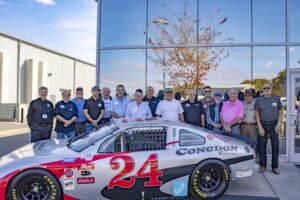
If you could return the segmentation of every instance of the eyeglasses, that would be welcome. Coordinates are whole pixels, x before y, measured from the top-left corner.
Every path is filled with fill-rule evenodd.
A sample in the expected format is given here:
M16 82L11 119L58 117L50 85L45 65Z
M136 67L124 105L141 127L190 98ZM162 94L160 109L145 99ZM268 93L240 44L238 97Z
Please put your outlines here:
M272 88L268 87L264 87L263 90L270 90Z
M205 91L205 93L211 93L211 91Z

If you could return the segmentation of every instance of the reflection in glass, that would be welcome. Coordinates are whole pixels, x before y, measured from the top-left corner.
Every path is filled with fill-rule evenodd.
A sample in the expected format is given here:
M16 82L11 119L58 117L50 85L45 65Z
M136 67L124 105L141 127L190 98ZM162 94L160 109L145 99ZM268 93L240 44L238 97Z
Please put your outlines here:
M146 41L145 30L146 32L146 0L132 0L128 1L122 0L102 0L101 3L101 46L110 46L133 45L145 45Z
M100 54L101 58L100 63L100 87L109 87L112 92L112 97L115 93L115 89L118 84L124 84L126 91L130 96L134 93L136 89L140 88L144 90L145 86L145 50L102 50Z
M300 1L298 0L289 0L290 4L289 9L290 7L290 41L293 42L300 42L300 7Z
M205 35L211 30L217 30L218 33L215 38L206 43L229 43L227 42L243 43L250 42L251 36L251 1L249 0L199 0L199 13L200 21L199 25L200 31L200 35Z
M290 48L290 68L300 68L300 46L293 46L291 47Z
M286 38L285 37L285 29L286 25L285 20L286 20L285 16L285 12L286 8L285 0L253 0L253 38L254 42L284 42Z
M163 45L186 44L190 44L197 43L197 0L150 0L148 8L149 15L148 17L149 21L148 22L149 26L148 33L148 44L153 45Z
M295 104L294 108L296 109L292 109L292 116L296 116L295 123L293 127L291 128L294 128L295 138L295 153L300 153L300 78L296 78L295 81Z
M212 87L214 91L220 91L224 93L230 88L235 88L240 91L245 91L243 90L247 88L251 88L251 51L250 47L235 47L231 48L225 48L224 51L228 52L228 57L227 57L216 65L214 69L210 70L203 78L203 84L208 85ZM200 51L201 53L201 48Z

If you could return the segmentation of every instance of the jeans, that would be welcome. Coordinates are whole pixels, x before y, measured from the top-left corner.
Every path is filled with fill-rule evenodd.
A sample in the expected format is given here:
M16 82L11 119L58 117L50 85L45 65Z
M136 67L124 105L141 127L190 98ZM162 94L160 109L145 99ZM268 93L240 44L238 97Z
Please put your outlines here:
M63 139L67 137L67 138L71 138L75 137L75 131L70 131L72 132L63 133L65 132L57 132L57 139Z
M263 136L258 135L259 146L260 166L262 167L266 167L267 165L267 160L266 149L268 141L268 137L270 136L272 149L272 168L278 168L279 147L279 136L277 132L276 134L275 128L277 124L277 120L268 122L264 121L261 121L262 126L265 132L265 135Z
M94 128L95 127L91 124L87 123L86 126L86 132L88 132L88 133L92 131Z

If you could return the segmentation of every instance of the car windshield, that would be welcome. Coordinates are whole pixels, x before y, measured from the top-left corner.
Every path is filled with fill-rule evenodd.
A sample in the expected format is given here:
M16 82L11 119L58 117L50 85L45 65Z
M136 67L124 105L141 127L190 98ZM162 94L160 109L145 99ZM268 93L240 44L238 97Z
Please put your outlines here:
M120 128L113 125L106 125L104 126L98 127L96 128L92 131L91 132L82 134L68 141L67 146L74 151L79 152L90 146L94 144L101 139L111 134L112 134Z

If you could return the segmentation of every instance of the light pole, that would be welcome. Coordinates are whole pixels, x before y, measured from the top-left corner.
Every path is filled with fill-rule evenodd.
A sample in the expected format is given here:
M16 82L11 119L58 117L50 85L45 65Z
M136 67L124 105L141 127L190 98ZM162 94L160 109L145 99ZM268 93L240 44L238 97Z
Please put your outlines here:
M166 72L165 57L165 50L163 47L163 87L164 91L166 87ZM168 20L164 19L152 19L151 22L155 24L158 24L164 26L169 24ZM162 41L164 41L164 33L162 33Z

